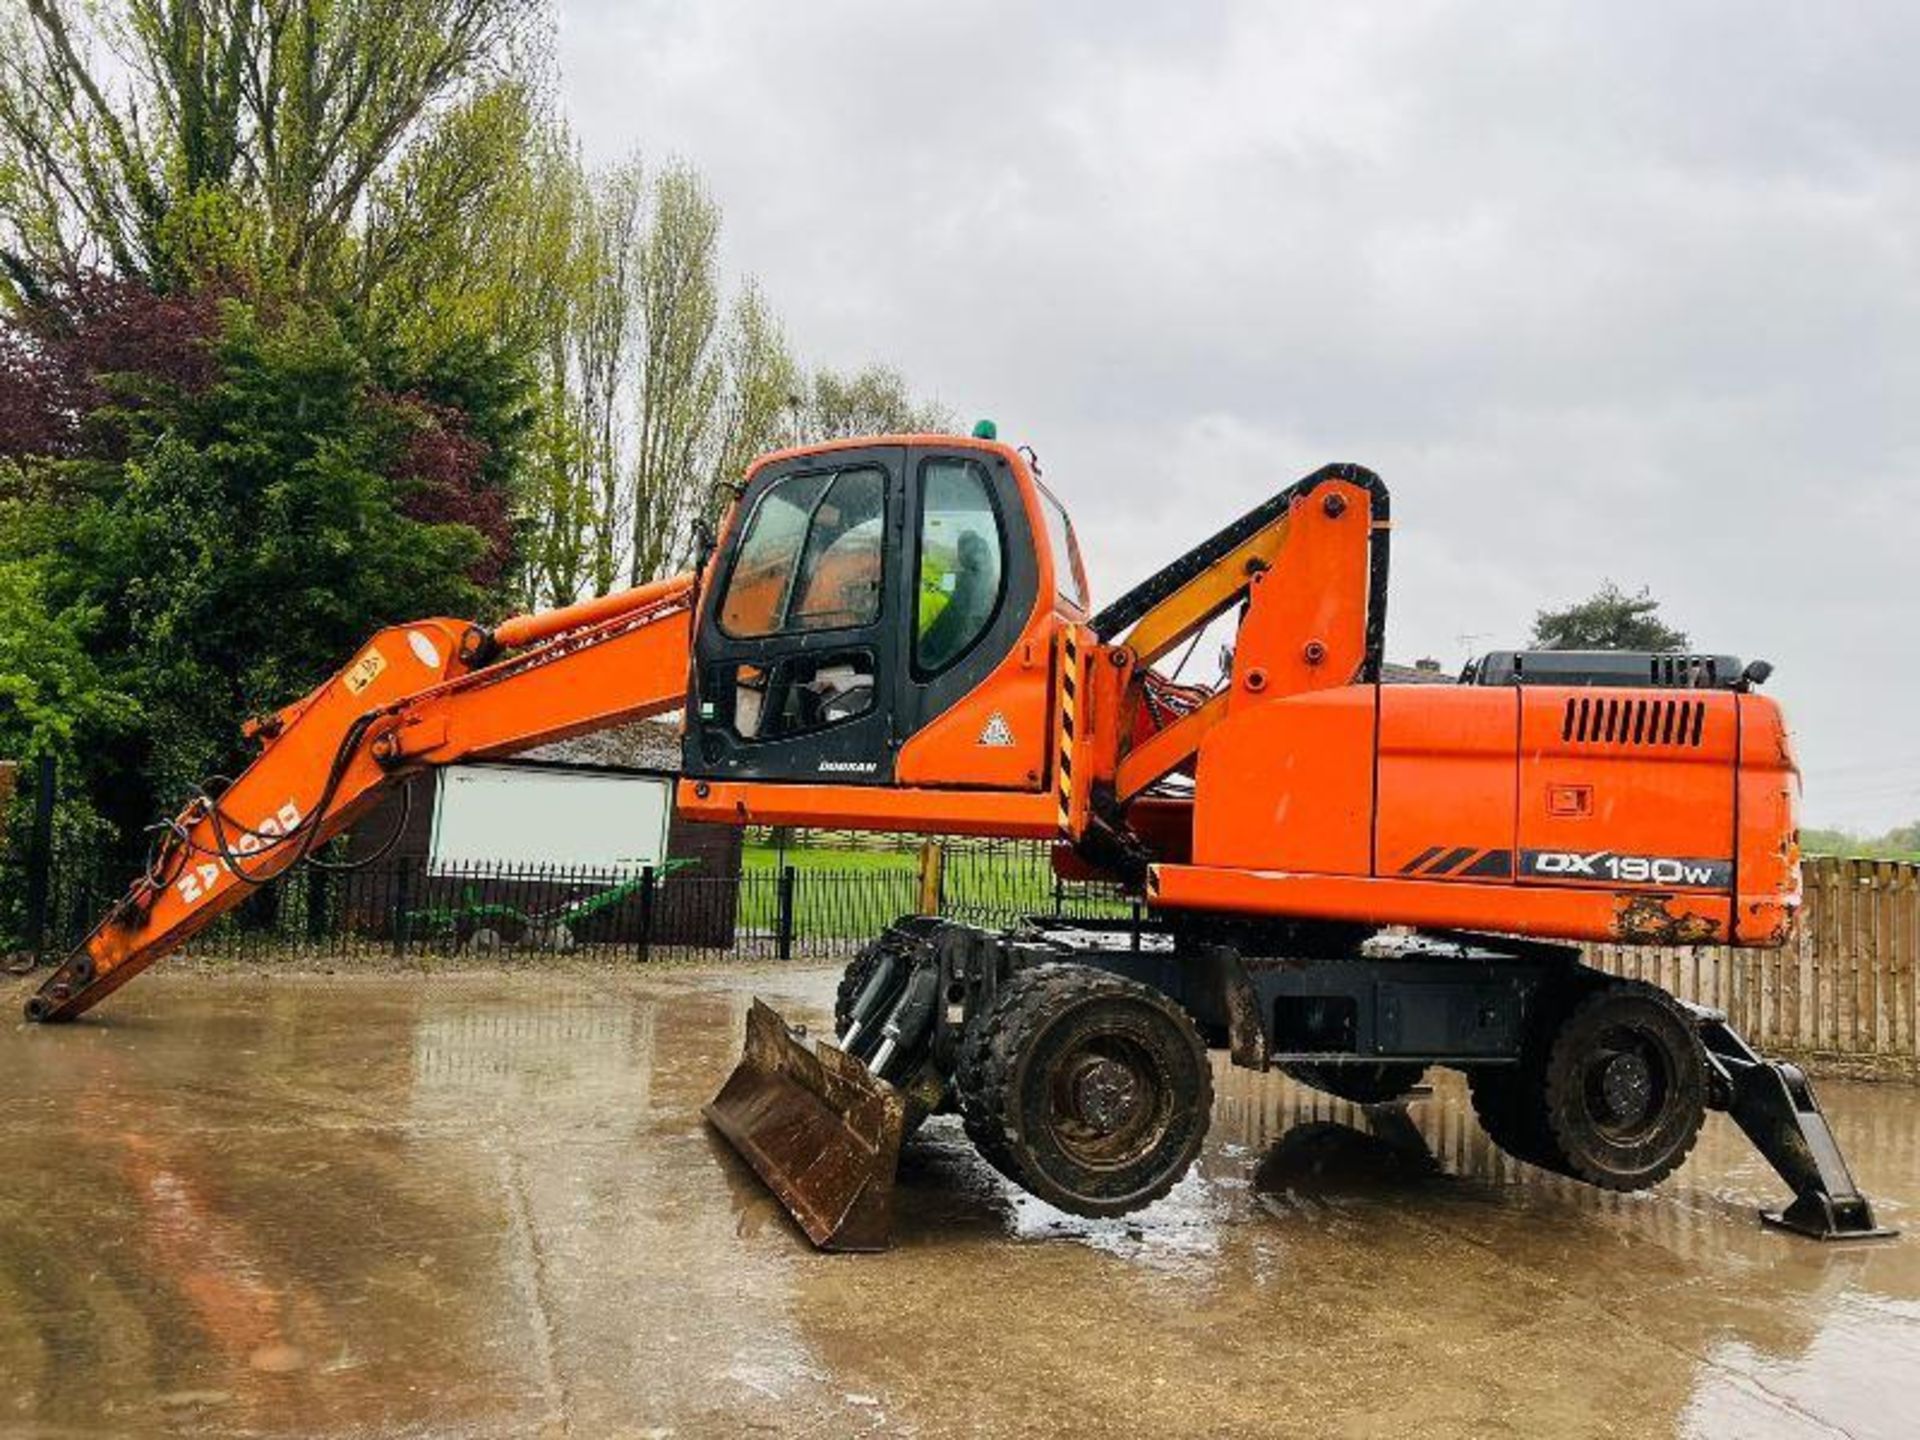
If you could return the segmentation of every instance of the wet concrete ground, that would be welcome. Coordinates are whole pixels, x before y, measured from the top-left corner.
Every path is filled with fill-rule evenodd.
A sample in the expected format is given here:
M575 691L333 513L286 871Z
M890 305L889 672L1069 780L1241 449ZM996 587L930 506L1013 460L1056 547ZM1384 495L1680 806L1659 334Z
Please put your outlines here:
M817 1256L697 1113L735 1059L748 996L759 992L800 1020L824 1021L833 973L789 968L585 977L146 978L77 1027L0 1031L0 1435L188 1433L295 1435L1143 1434L1909 1436L1920 1432L1920 1235L1878 1246L1826 1247L1761 1230L1752 1207L1780 1197L1770 1173L1719 1116L1684 1171L1650 1196L1610 1198L1505 1161L1483 1140L1450 1076L1407 1112L1418 1139L1280 1079L1223 1071L1212 1134L1198 1169L1157 1208L1118 1223L1073 1220L1008 1190L968 1149L953 1120L935 1120L907 1158L892 1254ZM1832 1083L1822 1093L1858 1174L1890 1223L1920 1226L1920 1090Z

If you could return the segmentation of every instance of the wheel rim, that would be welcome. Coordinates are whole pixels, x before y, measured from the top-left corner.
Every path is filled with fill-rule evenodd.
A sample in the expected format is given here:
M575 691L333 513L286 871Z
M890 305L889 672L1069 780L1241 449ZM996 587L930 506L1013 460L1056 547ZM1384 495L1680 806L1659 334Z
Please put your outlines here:
M1171 1127L1174 1111L1171 1080L1148 1047L1124 1033L1103 1031L1077 1037L1055 1060L1049 1077L1047 1127L1053 1142L1077 1164L1096 1170L1112 1170L1137 1162L1161 1144Z
M1666 1114L1674 1080L1667 1053L1654 1037L1637 1027L1621 1025L1603 1031L1583 1064L1580 1089L1589 1121L1597 1132L1614 1143L1631 1144L1647 1139L1658 1129Z

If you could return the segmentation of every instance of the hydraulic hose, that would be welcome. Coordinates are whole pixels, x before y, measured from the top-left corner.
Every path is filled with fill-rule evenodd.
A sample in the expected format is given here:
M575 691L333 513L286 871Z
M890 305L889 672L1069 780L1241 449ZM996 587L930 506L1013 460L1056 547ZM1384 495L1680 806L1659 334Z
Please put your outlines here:
M919 965L914 971L882 1029L882 1041L868 1067L875 1076L884 1079L886 1069L896 1054L910 1050L921 1040L931 1021L940 988L940 976L937 966Z

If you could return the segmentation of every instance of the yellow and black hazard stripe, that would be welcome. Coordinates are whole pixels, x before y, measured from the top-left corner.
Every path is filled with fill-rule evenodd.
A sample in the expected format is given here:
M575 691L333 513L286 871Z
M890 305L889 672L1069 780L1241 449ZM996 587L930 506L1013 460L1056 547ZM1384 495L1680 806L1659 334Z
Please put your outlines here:
M1062 634L1062 668L1060 698L1060 726L1057 774L1058 778L1059 825L1062 835L1070 839L1074 837L1073 772L1080 678L1078 645L1073 628L1069 627Z
M1513 874L1513 855L1511 850L1464 846L1433 845L1421 852L1401 867L1399 874L1427 878L1511 879Z

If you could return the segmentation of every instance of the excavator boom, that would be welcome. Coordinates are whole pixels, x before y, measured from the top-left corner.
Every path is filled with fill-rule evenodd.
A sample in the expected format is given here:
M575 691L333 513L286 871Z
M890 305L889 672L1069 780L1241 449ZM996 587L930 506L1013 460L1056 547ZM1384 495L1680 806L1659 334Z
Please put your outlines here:
M542 743L675 709L684 701L693 576L687 575L540 615L516 617L490 631L453 619L427 619L381 631L337 675L288 708L250 728L262 752L228 787L204 790L162 827L145 872L27 1002L28 1019L66 1021L85 1012L264 885L317 852L361 816L383 792L428 768L477 757L508 755Z

